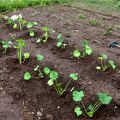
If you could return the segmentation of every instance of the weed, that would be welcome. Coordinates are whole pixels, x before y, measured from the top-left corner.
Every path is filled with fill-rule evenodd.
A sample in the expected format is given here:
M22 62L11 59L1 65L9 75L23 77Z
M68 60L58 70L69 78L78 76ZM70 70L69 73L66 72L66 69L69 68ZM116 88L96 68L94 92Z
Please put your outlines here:
M91 26L96 26L98 23L96 19L91 19L90 18L89 23Z
M113 30L112 27L108 27L106 30L105 36L106 35L112 35Z
M105 71L106 70L109 68L116 69L116 66L113 60L108 60L108 56L105 54L100 54L100 57L99 55L98 59L100 62L100 66L97 66L96 69L99 70Z
M87 56L92 54L93 50L92 49L89 45L89 42L86 40L84 40L82 44L83 46L83 51L81 53L79 49L78 51L78 49L73 51L73 56L79 59L80 57L83 58Z
M80 15L79 18L80 19L82 20L86 18L85 17L84 15Z
M78 107L75 107L74 111L78 117L79 116L83 115L86 116L87 115L89 117L93 117L97 110L103 105L107 105L111 103L112 99L112 97L105 93L98 93L97 95L98 99L96 103L93 105L94 104L90 104L86 109L86 107L83 102L83 97L85 96L83 91L78 91L74 90L72 93L73 100L76 102L81 102L81 104L84 110L86 114L84 114L84 112L83 112L81 107L77 106Z

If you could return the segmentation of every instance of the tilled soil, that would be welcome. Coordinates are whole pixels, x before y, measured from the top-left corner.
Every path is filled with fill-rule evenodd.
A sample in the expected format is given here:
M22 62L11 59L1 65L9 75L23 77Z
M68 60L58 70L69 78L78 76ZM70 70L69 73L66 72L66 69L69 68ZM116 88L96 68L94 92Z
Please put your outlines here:
M15 12L11 12L8 16L21 13L27 21L34 21L38 22L38 26L35 27L35 31L37 32L37 36L32 38L27 35L27 30L14 30L6 25L4 21L0 24L0 39L8 39L12 35L16 35L16 39L21 38L25 39L27 46L23 51L30 52L31 56L30 60L21 65L18 63L16 50L12 49L8 50L7 54L3 54L2 48L0 46L0 106L0 120L65 120L120 120L120 73L119 69L120 61L120 48L109 48L108 45L111 42L116 40L120 43L120 30L115 27L120 24L120 19L109 16L104 16L100 14L71 7L67 6L50 6L46 8L45 7L41 8L37 7L19 10ZM62 97L59 97L54 90L47 85L48 78L46 77L42 79L33 79L33 78L29 81L23 81L23 75L25 71L29 71L34 74L33 69L38 63L43 67L47 66L59 72L59 79L64 85L70 80L69 75L71 73L75 73L75 72L79 74L79 80L71 83L67 90L68 91L66 95ZM113 97L113 101L110 105L101 107L98 111L93 118L81 117L77 118L73 111L74 111L75 106L79 105L79 103L74 103L72 99L71 92L68 92L74 87L78 90L83 90L85 93L85 99L84 99L86 106L89 103L94 103L97 99L96 94L99 92L104 92L108 93ZM97 58L100 53L104 53L108 55L110 59L112 59L117 63L117 68L115 71L111 70L104 72L100 72L96 71L96 67L98 64ZM76 49L82 49L81 42L85 39L89 39L90 45L94 51L92 56L82 59L77 60L72 57L72 51ZM41 36L41 26L48 26L56 31L50 35L49 41L45 43L40 45L36 44L36 40ZM58 33L62 33L63 37L68 45L64 50L59 50L56 46L56 37ZM36 55L41 53L44 57L44 61L40 63L36 62ZM89 23L89 19L94 18L99 22L96 26L91 26ZM112 35L105 35L106 30L110 25L113 29ZM79 17L82 13L86 18L80 21Z

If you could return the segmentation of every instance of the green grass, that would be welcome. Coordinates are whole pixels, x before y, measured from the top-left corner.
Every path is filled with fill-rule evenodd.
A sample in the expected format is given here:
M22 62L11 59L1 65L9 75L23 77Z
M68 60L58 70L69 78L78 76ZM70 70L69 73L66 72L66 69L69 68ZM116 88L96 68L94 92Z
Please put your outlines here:
M41 5L41 6L45 5L56 4L60 4L67 3L72 0L0 0L0 12L10 11L23 8L30 6Z
M89 9L94 11L98 11L103 13L107 13L120 12L120 0L76 0L74 4L72 5L74 6L82 8Z

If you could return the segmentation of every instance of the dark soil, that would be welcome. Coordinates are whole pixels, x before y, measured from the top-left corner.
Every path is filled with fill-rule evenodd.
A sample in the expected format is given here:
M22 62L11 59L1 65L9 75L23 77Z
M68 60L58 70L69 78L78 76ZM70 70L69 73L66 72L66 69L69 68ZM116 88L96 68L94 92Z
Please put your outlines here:
M0 120L65 120L120 120L120 73L119 69L120 61L120 48L109 48L108 45L111 41L117 40L120 45L120 30L114 27L120 23L120 19L109 16L104 16L100 14L82 10L71 7L65 6L50 6L46 8L33 7L35 8L29 8L10 13L8 16L21 13L27 21L35 21L39 23L35 30L38 36L30 38L27 30L24 31L12 30L12 28L7 27L5 22L0 23L0 39L8 39L11 35L15 35L16 39L21 38L25 39L27 45L24 51L31 53L31 57L29 61L21 65L18 63L16 50L11 49L5 54L4 55L1 46L0 48L0 110ZM65 85L70 79L68 74L76 72L79 74L79 81L72 82L67 90L68 91L66 95L60 98L52 88L48 87L47 82L48 78L46 77L42 79L33 79L33 78L29 81L23 81L23 75L25 71L30 71L34 76L33 68L38 64L36 60L36 55L41 53L44 57L44 61L40 63L42 67L47 66L59 72L59 80ZM70 90L73 87L78 90L84 90L85 94L85 98L84 100L86 105L89 103L94 103L97 99L96 94L99 92L104 92L109 93L113 97L113 101L110 105L101 107L98 111L93 118L81 117L77 118L73 111L78 104L73 102ZM109 57L115 61L117 65L117 69L115 71L111 70L104 72L105 73L96 71L96 66L98 65L97 58L100 53L106 53ZM72 51L77 48L82 49L81 43L83 39L89 39L90 45L94 51L93 55L84 59L77 60L72 57ZM40 45L34 42L41 36L41 26L48 26L57 32L50 35L49 41ZM56 46L56 37L58 33L62 33L63 37L68 44L65 50L59 50ZM108 26L113 26L113 35L106 35L104 34ZM89 18L94 18L100 23L96 26L89 25ZM83 20L78 19L80 14L84 14L87 18Z

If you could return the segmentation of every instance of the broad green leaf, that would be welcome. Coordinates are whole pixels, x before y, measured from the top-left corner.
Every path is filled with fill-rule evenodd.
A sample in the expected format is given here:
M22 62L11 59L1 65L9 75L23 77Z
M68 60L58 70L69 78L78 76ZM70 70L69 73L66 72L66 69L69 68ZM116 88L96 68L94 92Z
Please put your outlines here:
M24 75L24 80L30 80L32 76L31 75L29 72L25 72Z
M47 26L41 28L43 29L41 30L45 31L49 31L49 27Z
M16 41L18 45L16 45L16 47L21 48L21 47L25 47L26 45L25 41L21 39L20 39L16 40Z
M57 42L57 47L58 47L62 46L62 42Z
M37 60L39 61L41 61L45 58L41 55L37 55Z
M78 73L72 73L68 76L74 80L78 80Z
M91 55L92 53L93 52L91 47L87 46L85 48L85 52L87 55Z
M53 81L55 80L51 79L50 80L49 79L47 83L50 87L51 86L55 83Z
M50 78L51 79L56 80L58 77L58 72L54 71L51 71L49 76Z
M114 69L116 68L116 66L114 62L115 61L109 60L108 62L110 66Z
M81 54L79 50L78 49L73 51L73 56L79 58Z
M80 107L76 107L74 111L76 114L78 116L82 115L82 111Z
M25 59L29 59L30 58L30 54L28 53L24 53L24 57Z
M89 110L92 111L93 111L94 107L91 103L88 107Z
M76 91L76 90L72 92L73 100L77 102L80 101L81 101L84 96L84 92L82 91Z
M47 67L44 68L44 72L47 76L50 72L50 69Z
M99 56L106 60L108 57L106 54L102 54Z
M30 31L29 34L31 37L34 37L35 35L34 31Z
M110 104L111 100L112 102L112 97L105 93L98 93L97 95L102 104L107 104L105 105Z

